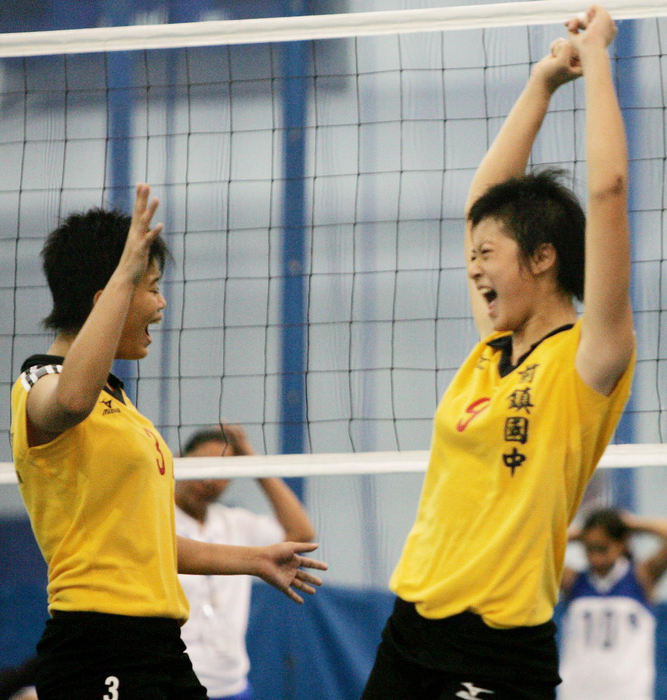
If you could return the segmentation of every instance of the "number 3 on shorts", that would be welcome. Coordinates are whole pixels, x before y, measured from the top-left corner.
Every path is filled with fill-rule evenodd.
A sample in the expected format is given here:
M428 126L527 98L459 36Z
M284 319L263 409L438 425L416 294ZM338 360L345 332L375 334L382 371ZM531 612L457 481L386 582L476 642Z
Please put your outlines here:
M103 700L118 700L119 698L118 687L119 689L119 679L115 676L110 676L105 679L105 685L107 685L110 692L105 694L103 697Z

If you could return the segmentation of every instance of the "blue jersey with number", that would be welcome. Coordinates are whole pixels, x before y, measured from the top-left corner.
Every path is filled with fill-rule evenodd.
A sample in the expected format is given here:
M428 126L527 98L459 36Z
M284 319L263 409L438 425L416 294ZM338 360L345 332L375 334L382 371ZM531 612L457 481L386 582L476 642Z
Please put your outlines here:
M617 562L607 576L599 577L587 571L579 573L568 596L563 639L562 659L560 673L563 681L558 698L562 700L653 700L655 639L655 618L650 604L630 562L624 558Z

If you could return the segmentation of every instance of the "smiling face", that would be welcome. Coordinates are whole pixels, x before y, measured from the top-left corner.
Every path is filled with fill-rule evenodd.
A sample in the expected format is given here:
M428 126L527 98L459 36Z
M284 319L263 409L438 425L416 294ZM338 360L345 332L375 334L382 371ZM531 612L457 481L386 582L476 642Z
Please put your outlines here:
M152 261L144 274L133 295L118 346L116 355L116 359L141 359L147 355L151 339L148 329L149 324L157 323L162 320L162 311L166 306L166 301L160 291L159 284L161 277L161 270L156 262Z
M486 301L488 314L496 331L515 331L523 326L533 311L534 300L538 296L535 277L522 258L516 240L506 233L503 224L495 218L483 218L472 231L472 246L471 257L468 263L468 274L477 289Z

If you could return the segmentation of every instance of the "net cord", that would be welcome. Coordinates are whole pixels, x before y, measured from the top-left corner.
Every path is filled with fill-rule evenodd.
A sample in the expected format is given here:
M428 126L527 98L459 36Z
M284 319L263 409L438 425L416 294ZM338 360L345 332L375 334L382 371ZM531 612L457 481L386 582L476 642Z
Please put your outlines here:
M373 36L422 32L552 24L559 23L587 8L589 4L581 0L535 0L529 1L408 10L366 12L235 20L217 20L171 24L141 25L48 31L0 33L0 58L206 46L340 38L356 36ZM667 17L667 4L662 0L646 0L641 2L630 0L606 0L605 6L615 20Z
M404 473L426 472L429 451L403 451L399 452L371 452L314 454L259 455L235 457L201 457L175 458L175 479L232 478L293 477ZM604 469L651 467L667 467L667 444L618 444L608 446L597 467ZM0 463L0 484L16 484L16 475L12 462Z

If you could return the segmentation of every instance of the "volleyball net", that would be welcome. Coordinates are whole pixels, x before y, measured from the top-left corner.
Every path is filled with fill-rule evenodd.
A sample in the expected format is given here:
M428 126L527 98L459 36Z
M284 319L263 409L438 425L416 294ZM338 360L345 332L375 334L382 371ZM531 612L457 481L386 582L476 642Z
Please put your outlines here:
M0 427L9 434L9 391L25 358L48 349L52 338L39 325L52 306L38 256L45 238L69 212L100 206L130 210L136 182L147 181L161 202L157 215L174 256L161 285L168 304L146 359L117 366L138 408L153 421L177 456L193 432L226 421L243 425L257 457L176 458L176 478L232 478L225 500L261 513L270 509L252 477L293 476L321 544L315 555L329 563L323 590L300 611L315 617L310 637L301 617L256 589L252 604L260 603L257 656L273 698L277 687L269 662L276 648L288 651L279 657L280 683L307 678L327 697L358 697L362 688L346 689L355 678L363 686L392 600L386 587L416 513L437 402L477 338L469 307L462 243L464 201L475 169L526 81L532 66L564 32L563 21L587 7L583 2L541 0L402 11L167 24L136 14L133 26L0 35L0 393ZM623 504L644 515L664 515L667 489L667 267L666 172L667 6L665 2L605 2L620 29L610 52L629 140L633 292L638 358L632 396L620 426L585 494L584 509ZM8 439L0 440L0 547L7 565L0 578L5 633L0 634L0 666L31 655L45 615L45 572L17 488ZM570 184L585 202L584 100L581 83L564 85L555 96L531 156L532 167L557 166L570 173ZM650 538L632 540L639 558L656 546ZM336 691L325 693L325 672L341 675Z
M335 464L342 475L377 471L420 472L424 469L436 403L476 338L468 301L461 240L465 197L473 173L536 62L564 32L563 21L582 9L582 4L549 0L402 11L0 34L0 385L6 396L24 358L47 348L51 339L38 324L51 307L38 256L45 236L68 212L100 205L130 209L135 182L147 181L161 200L159 212L174 259L162 284L168 305L147 359L122 371L139 408L155 422L176 454L193 431L224 419L244 426L253 446L268 457L247 459L238 470L288 476L329 473ZM633 295L638 343L638 362L632 398L616 441L635 445L610 448L601 466L616 466L619 453L626 466L667 466L664 438L667 427L667 291L665 287L665 118L667 10L663 3L607 2L620 30L611 52L631 153L631 222L633 233ZM558 165L571 173L571 184L584 200L585 168L582 84L573 83L557 92L531 157L531 166ZM285 426L303 433L303 455L283 456ZM7 440L0 447L3 481L13 480ZM205 465L177 461L177 478L199 474ZM2 402L0 419L9 426L9 408ZM213 469L235 470L225 458Z

